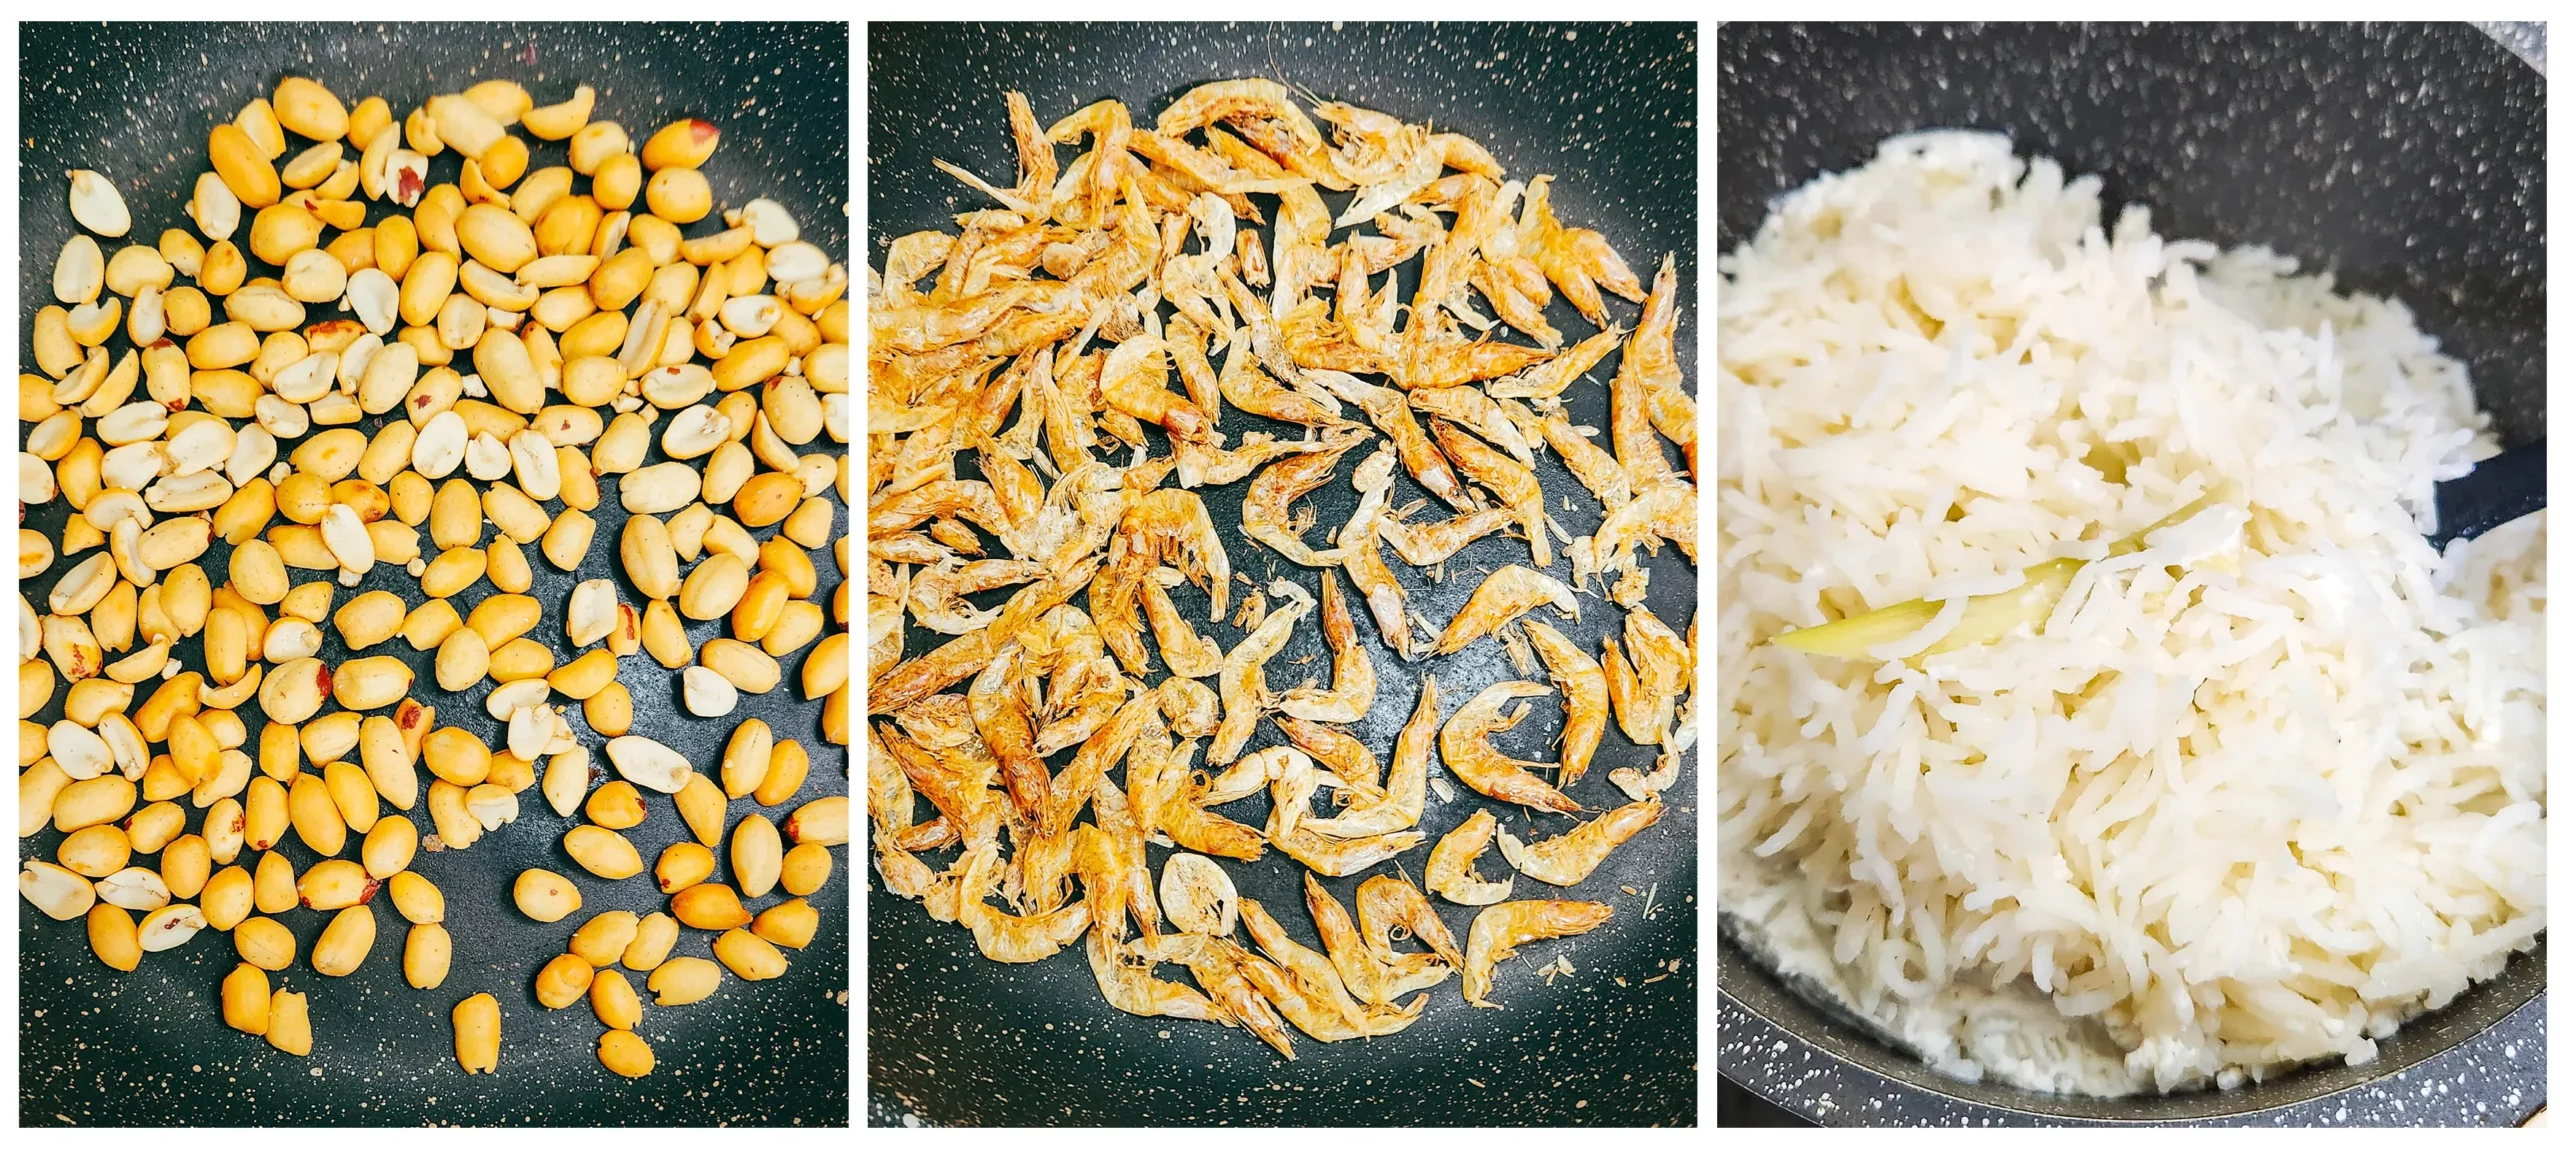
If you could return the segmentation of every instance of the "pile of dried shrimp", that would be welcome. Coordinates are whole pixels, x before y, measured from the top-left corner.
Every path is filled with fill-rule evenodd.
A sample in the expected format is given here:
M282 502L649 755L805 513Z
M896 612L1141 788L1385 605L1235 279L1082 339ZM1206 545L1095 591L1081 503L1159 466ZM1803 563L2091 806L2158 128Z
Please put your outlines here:
M1522 185L1476 142L1340 103L1318 104L1331 144L1278 82L1242 78L1195 87L1140 129L1123 103L1102 99L1044 128L1021 93L1006 93L1020 169L1009 189L942 162L941 168L1001 204L895 240L870 282L869 789L875 859L887 888L971 929L985 957L1037 962L1082 938L1100 990L1122 1011L1241 1024L1287 1055L1291 1028L1324 1042L1400 1031L1455 968L1469 1003L1488 1007L1493 967L1525 942L1589 932L1611 917L1606 902L1518 900L1474 869L1488 843L1531 879L1571 887L1657 818L1695 728L1695 620L1684 637L1650 612L1636 551L1674 541L1695 569L1695 411L1674 355L1677 276L1667 255L1648 291L1601 234L1556 222L1543 175ZM1354 875L1416 849L1434 743L1450 775L1488 797L1546 813L1590 813L1565 791L1586 771L1611 712L1632 742L1661 748L1653 769L1608 772L1630 800L1557 837L1524 845L1481 810L1429 850L1425 886L1478 912L1463 949L1420 888L1383 873L1358 886L1355 917L1314 877ZM1342 725L1367 714L1378 684L1335 567L1364 602L1384 646L1417 661L1493 636L1552 682L1496 682L1442 721L1437 685L1428 673L1388 767ZM1210 622L1226 620L1235 572L1198 488L1247 481L1242 534L1316 576L1276 577L1235 605L1244 636L1223 649L1177 609L1166 588L1187 579L1208 594ZM1526 539L1533 564L1491 571L1444 627L1414 615L1383 551L1429 569L1496 534ZM1207 856L1257 862L1268 844L1301 863L1322 951L1294 941ZM1560 691L1565 725L1557 762L1522 761L1493 747L1535 699ZM1607 512L1595 534L1577 538L1550 517L1536 464L1547 449ZM1265 664L1312 615L1334 656L1330 682L1274 688ZM1542 606L1576 619L1582 593L1604 593L1625 610L1623 633L1592 652L1530 615ZM1321 548L1304 539L1313 515L1291 509L1348 460L1359 506ZM1567 416L1562 395L1616 349L1605 451ZM1541 312L1557 289L1598 331L1570 346ZM1228 408L1303 428L1296 438L1218 430ZM1258 829L1212 808L1267 791L1272 813ZM1393 505L1398 467L1449 513ZM1603 292L1644 304L1631 332L1613 324ZM907 658L908 620L950 639ZM1183 848L1164 865L1159 896L1147 842ZM1246 752L1267 717L1288 741ZM967 596L1017 586L999 609L975 607ZM1198 988L1154 976L1159 962L1187 967ZM1140 613L1169 674L1154 684ZM938 871L917 855L957 846L957 858ZM1689 473L1674 468L1655 432L1681 446ZM1355 193L1337 217L1319 190ZM1091 143L1061 170L1057 146ZM1500 323L1534 344L1491 338ZM1231 939L1239 919L1259 952ZM1054 777L1045 758L1073 748Z

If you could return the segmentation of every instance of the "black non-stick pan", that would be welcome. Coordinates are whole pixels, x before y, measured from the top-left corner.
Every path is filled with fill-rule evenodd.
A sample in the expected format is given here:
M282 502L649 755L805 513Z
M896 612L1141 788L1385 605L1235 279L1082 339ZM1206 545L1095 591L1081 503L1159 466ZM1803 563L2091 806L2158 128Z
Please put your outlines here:
M298 962L270 980L309 995L314 1052L296 1059L221 1024L217 986L237 961L229 935L209 930L121 975L92 957L79 922L56 923L21 905L20 1108L29 1124L273 1124L840 1125L849 1119L847 1080L849 867L842 849L828 885L812 897L822 929L781 978L751 985L726 974L717 996L688 1008L648 1009L638 1032L655 1048L656 1072L628 1082L598 1064L599 1023L585 1004L545 1011L530 993L534 974L594 910L663 910L666 900L646 876L608 884L579 870L558 844L567 826L535 789L521 794L522 816L465 851L420 852L413 867L445 891L452 971L439 990L411 990L400 973L406 923L378 896L379 935L369 958L349 977L319 977L307 959L325 917L299 909L279 917L298 936ZM205 164L206 133L290 72L320 79L348 103L379 93L398 114L483 78L514 78L544 103L567 98L580 82L597 89L596 119L616 119L638 138L674 117L702 116L725 129L705 172L723 208L765 194L787 204L810 242L843 253L849 49L845 24L687 25L592 24L308 25L232 23L22 26L20 331L50 296L50 263L74 226L64 205L64 169L92 167L114 178L134 216L133 240L151 244L163 228L191 226L179 209ZM695 719L680 706L675 675L643 654L622 659L620 677L634 697L633 728L714 769L732 727L752 715L811 750L811 775L792 802L767 810L748 799L732 807L731 824L754 809L778 820L801 801L846 792L846 752L820 738L819 707L795 687L807 648L783 659L786 685L719 720ZM567 590L582 578L614 577L625 602L642 601L621 572L614 545L625 518L607 477L589 555L573 575L532 556L541 636L556 638ZM455 1060L449 1013L457 1000L484 990L499 998L505 1035L497 1075L465 1076ZM430 658L397 639L365 651L408 660L438 720L504 743L483 704L487 683L454 697L435 688ZM573 876L585 909L553 925L536 923L513 908L511 880L529 866ZM688 834L662 795L628 836L647 859ZM382 588L421 602L415 578L384 566L335 600ZM24 524L59 538L66 505L27 507ZM814 555L824 605L843 577L831 553ZM49 830L19 843L23 856L51 858L61 836ZM461 159L449 150L431 164L430 183L455 180ZM230 549L218 541L199 561L219 585ZM709 957L710 935L687 929L675 952ZM318 859L291 836L279 847L300 873ZM23 588L38 608L68 560ZM533 142L533 167L565 162L563 145ZM726 631L718 620L687 627L695 645ZM201 644L190 638L177 651L189 669L202 669ZM351 656L332 631L320 657L335 663ZM569 707L582 743L599 752L602 742ZM457 598L460 609L495 591L484 581ZM253 699L242 711L253 733L261 723ZM60 690L41 721L60 717ZM312 321L342 313L315 305Z
M1928 126L2005 130L2023 154L2054 156L2068 172L2103 176L2108 209L2148 203L2160 235L2269 246L2337 276L2340 289L2400 298L2469 370L2480 403L2510 450L2544 439L2546 378L2546 85L2540 72L2470 26L1726 26L1718 31L1718 246L1725 251L1754 233L1774 197L1818 174L1866 163L1883 137ZM2068 1122L2202 1121L2243 1124L2514 1124L2542 1104L2545 1060L2543 950L2514 957L2505 973L2382 1042L2380 1058L2364 1066L2318 1065L2249 1088L2107 1102L1956 1082L1792 992L1725 938L1719 967L1718 1070L1807 1119L1834 1124L2026 1124Z
M1492 1010L1466 1007L1454 978L1435 988L1420 1021L1393 1037L1330 1045L1301 1038L1290 1062L1240 1029L1119 1014L1101 999L1079 945L1034 966L997 965L980 956L969 933L877 888L869 896L869 1115L874 1124L1691 1124L1696 1118L1696 772L1691 758L1660 823L1636 837L1581 886L1558 894L1523 878L1513 896L1605 899L1617 916L1591 935L1531 946L1502 969ZM931 167L941 157L1006 185L1015 165L1001 93L1022 90L1045 123L1103 97L1120 99L1142 123L1197 82L1260 75L1294 84L1303 106L1333 98L1473 136L1517 178L1552 172L1558 218L1600 230L1643 276L1671 253L1687 300L1696 281L1694 26L1118 25L1096 27L875 26L870 35L869 255L875 267L892 237L919 229L953 230L952 213L990 206ZM1525 541L1496 539L1468 547L1437 586L1391 557L1422 616L1449 619L1484 571L1528 559ZM1354 607L1380 676L1378 703L1355 729L1384 758L1416 698L1421 669L1377 645L1371 621ZM1315 939L1295 863L1274 851L1259 865L1228 864L1242 894L1258 900L1303 943ZM1444 718L1489 681L1522 677L1493 642L1426 664L1442 686ZM1696 569L1669 546L1649 563L1652 611L1684 633L1696 606ZM1574 795L1596 809L1626 801L1605 779L1607 768L1653 761L1614 727ZM1552 460L1540 468L1551 512L1580 534L1598 525L1598 505ZM1303 625L1269 670L1276 687L1329 671L1317 628ZM1561 715L1550 698L1499 743L1519 757L1551 760ZM1317 572L1300 570L1228 527L1229 560L1260 583L1274 572L1312 590ZM1621 628L1618 608L1587 595L1578 623L1538 612L1590 650ZM1604 429L1614 354L1569 395L1576 422ZM1421 828L1434 840L1486 802L1453 780L1456 802L1430 801ZM1356 499L1344 471L1313 498L1320 536L1344 520ZM1495 811L1516 833L1557 834L1568 822L1506 806ZM1233 524L1247 483L1201 492L1220 522ZM1695 389L1695 311L1684 304L1680 362ZM1300 431L1229 410L1222 431ZM1591 330L1559 300L1548 316L1572 340ZM1561 953L1578 971L1548 983L1533 971ZM1258 826L1268 806L1254 797L1223 811ZM1461 938L1475 910L1434 899ZM1391 862L1419 880L1427 844ZM1228 645L1243 632L1203 621L1203 632ZM942 639L920 629L909 634L910 656ZM1185 586L1176 601L1205 614L1205 597ZM1430 498L1406 478L1393 501ZM1611 302L1618 323L1633 324L1635 304ZM1347 902L1357 879L1326 883ZM1498 854L1487 855L1487 875L1508 872ZM1281 740L1266 722L1253 747Z

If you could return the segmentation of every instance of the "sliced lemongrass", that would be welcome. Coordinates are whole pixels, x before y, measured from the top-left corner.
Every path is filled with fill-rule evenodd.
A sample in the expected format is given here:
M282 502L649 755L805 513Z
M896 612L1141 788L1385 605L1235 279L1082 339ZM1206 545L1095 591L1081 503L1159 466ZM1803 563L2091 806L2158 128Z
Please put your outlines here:
M2066 558L2047 561L2023 572L2025 581L2013 590L1968 601L1965 615L1946 636L1919 653L1919 657L1992 640L2022 623L2040 627L2084 561ZM1915 635L1937 615L1943 600L1913 599L1828 623L1781 633L1772 640L1780 645L1807 653L1845 658L1867 658L1871 647ZM2185 522L2207 507L2236 498L2238 485L2227 479L2218 482L2197 499L2109 547L2110 558L2139 551L2152 534Z

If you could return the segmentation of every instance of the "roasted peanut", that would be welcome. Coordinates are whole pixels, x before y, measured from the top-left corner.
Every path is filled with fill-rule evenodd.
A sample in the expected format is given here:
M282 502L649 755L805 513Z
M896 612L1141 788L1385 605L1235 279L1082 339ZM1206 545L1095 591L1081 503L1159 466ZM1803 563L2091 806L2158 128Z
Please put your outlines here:
M617 880L638 874L644 868L637 850L619 834L601 826L582 826L571 829L563 839L563 846L573 859L589 872L607 880Z
M564 1008L585 996L595 977L594 965L574 953L564 953L553 958L538 972L534 987L536 999L548 1009Z
M138 967L143 953L134 919L124 907L101 901L86 910L86 931L93 953L106 965L121 972L130 972Z
M731 929L747 925L752 919L742 906L735 891L727 885L716 883L702 883L680 890L672 900L671 908L678 921L695 928L708 930ZM677 849L687 844L679 843L669 849Z
M313 1047L306 994L277 989L270 998L268 1010L268 1026L265 1036L270 1046L294 1056L307 1056Z
M404 977L414 989L437 989L444 982L450 969L451 953L451 936L440 923L412 923L404 942L403 961Z
M722 842L726 830L727 800L718 785L710 781L707 775L695 774L674 796L680 815L701 844L716 849Z
M501 1016L496 998L484 992L465 999L455 1006L452 1019L454 1028L457 1059L467 1075L478 1072L494 1072L497 1065L501 1035Z
M844 845L848 840L848 820L849 800L841 794L817 799L796 809L783 825L783 831L795 843L814 842L826 846Z
M598 1019L611 1029L628 1031L641 1021L642 1009L638 997L621 971L609 968L600 968L595 971L588 993L589 1002Z
M514 882L514 899L519 910L535 920L548 923L559 920L578 909L582 901L581 895L574 883L562 876L543 869L525 869Z
M358 968L369 953L375 938L376 922L370 906L358 904L339 911L322 933L313 948L311 957L313 969L326 976L345 976Z
M440 923L444 917L444 899L439 889L429 880L413 871L404 870L393 874L387 881L394 906L406 920L414 924Z
M788 962L772 942L740 928L728 928L714 943L714 954L725 967L745 981L765 980L780 976L787 971Z
M570 952L599 968L619 962L638 932L638 916L628 911L607 911L593 916L573 934L569 944Z
M260 1037L268 1031L271 993L265 970L243 961L222 980L220 992L221 1006L225 1024L244 1033Z
M291 965L297 951L297 941L292 931L270 917L251 917L239 923L232 930L235 947L242 960L260 969L272 972L282 970Z
M748 898L760 897L769 892L779 880L783 850L779 833L770 821L760 814L750 814L738 824L731 836L730 847L731 871L741 896Z
M790 894L803 897L823 888L831 873L833 857L826 847L813 842L794 846L784 855L780 880L783 889Z
M756 936L780 946L786 946L796 949L804 948L813 940L819 920L818 911L804 898L795 897L769 908L757 915L751 930Z
M626 969L643 972L654 970L666 961L680 933L677 921L665 913L653 913L641 918L634 938L622 956L622 963Z
M655 867L655 877L662 891L671 894L681 893L706 880L716 868L716 857L709 848L694 842L676 842L663 849Z
M599 1059L609 1070L627 1078L639 1078L653 1072L655 1061L653 1051L643 1039L626 1029L607 1029L599 1040Z

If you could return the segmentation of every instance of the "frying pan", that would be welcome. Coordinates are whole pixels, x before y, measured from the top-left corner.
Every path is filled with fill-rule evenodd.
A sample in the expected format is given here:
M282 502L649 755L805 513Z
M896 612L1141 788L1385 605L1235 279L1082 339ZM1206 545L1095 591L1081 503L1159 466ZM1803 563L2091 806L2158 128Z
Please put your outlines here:
M531 997L533 975L593 911L660 911L666 900L646 877L608 884L580 871L558 844L567 826L532 789L521 794L522 815L465 851L420 852L412 867L444 889L455 956L441 989L412 991L399 968L406 926L383 896L373 900L380 933L367 961L347 978L318 977L307 961L325 916L298 910L279 917L298 936L298 962L270 981L309 994L314 1052L294 1059L219 1023L218 982L237 962L229 937L210 930L120 976L91 956L81 926L21 910L20 1106L31 1124L841 1124L847 1121L847 862L810 901L821 910L821 932L782 978L750 985L727 974L716 996L685 1009L649 1009L640 1029L658 1059L654 1075L629 1082L605 1070L594 1055L601 1027L585 1004L549 1012ZM722 207L770 194L788 206L812 243L842 252L848 51L844 24L694 26L618 24L301 25L23 25L20 324L50 299L50 261L71 233L61 172L87 166L113 176L132 211L138 242L188 222L179 209L205 165L205 134L288 72L319 77L348 102L379 93L400 113L484 77L517 79L546 103L587 82L598 90L595 115L642 134L673 118L698 114L726 130L705 172ZM733 803L731 824L755 810L777 820L802 801L846 792L846 752L819 737L819 704L802 700L795 683L806 649L783 659L786 684L719 720L695 719L680 706L674 674L643 655L621 660L620 679L633 695L633 732L665 742L698 764L715 764L734 725L755 716L811 751L810 777L791 802L772 809ZM560 572L533 554L534 594L546 608L536 635L557 642L561 604L578 579L613 577L624 602L644 601L621 572L614 545L626 517L605 477L594 542L577 573ZM453 1057L450 1008L484 989L501 1002L504 1038L498 1074L464 1076ZM433 687L432 659L396 639L364 651L408 661L438 719L501 746L504 732L485 711L486 682L455 697ZM585 907L557 924L535 923L512 907L512 877L537 865L574 878ZM647 858L687 834L666 798L651 797L647 821L625 833ZM335 601L380 588L422 602L415 578L380 568ZM62 501L26 509L25 524L57 538L69 509ZM824 605L843 576L830 555L814 554ZM20 842L25 856L51 858L61 836L50 830ZM431 163L430 183L454 181L461 160L449 150ZM709 934L687 929L675 953L709 957ZM218 540L199 562L219 583L230 549ZM318 859L291 837L278 847L301 873ZM580 740L603 764L602 741L569 706ZM564 162L563 145L532 142L535 166ZM37 605L68 561L23 588ZM687 625L694 645L727 631L718 621ZM351 656L332 629L320 657L334 664ZM199 640L177 646L187 668L203 669ZM484 582L455 599L462 611L494 590ZM253 698L241 711L253 734L263 724ZM311 321L344 314L315 304ZM60 689L41 721L60 717ZM252 276L277 274L251 256Z
M1973 127L2009 131L2022 154L2055 156L2068 172L2102 175L2110 214L2130 201L2151 205L2160 235L2267 245L2337 275L2340 289L2399 297L2469 370L2480 402L2509 450L2542 441L2545 421L2545 84L2539 72L2468 26L1727 26L1719 30L1718 245L1727 252L1756 229L1772 198L1818 174L1864 164L1881 138L1922 127ZM1929 1070L1863 1025L1809 1002L1748 956L1727 930L1719 969L1718 1070L1810 1121L1850 1124L2033 1124L2158 1121L2252 1124L2516 1124L2544 1094L2544 950L2515 957L2504 974L2406 1027L2366 1066L2319 1065L2240 1090L2105 1101L1962 1083Z
M1102 1001L1079 945L1033 966L999 965L980 956L969 933L875 887L869 898L869 1113L874 1124L1682 1124L1695 1122L1695 786L1693 771L1668 793L1669 811L1576 889L1556 893L1524 877L1512 896L1607 900L1616 917L1588 936L1531 945L1503 968L1494 993L1504 1010L1467 1008L1450 978L1411 1027L1388 1038L1328 1045L1301 1038L1291 1063L1241 1029L1121 1014ZM950 214L990 205L931 168L938 156L1006 185L1015 167L1001 92L1021 89L1045 123L1099 98L1120 98L1142 123L1198 82L1258 74L1298 85L1301 104L1332 97L1474 137L1517 178L1552 172L1557 217L1600 230L1643 276L1672 252L1686 297L1696 275L1694 25L1118 26L875 25L871 31L869 144L873 265L897 234L953 226ZM1496 642L1480 642L1450 657L1409 665L1377 643L1371 619L1352 604L1379 675L1378 702L1355 731L1385 760L1428 668L1441 684L1443 718L1491 681L1519 678ZM1525 541L1503 538L1469 546L1438 585L1389 556L1423 618L1446 622L1486 570L1529 561ZM1226 864L1242 895L1260 901L1300 942L1315 942L1296 863L1273 851L1258 865ZM1695 608L1696 572L1674 547L1651 560L1651 610L1684 631ZM1574 796L1598 810L1626 800L1604 778L1609 767L1653 761L1613 726ZM1597 503L1551 459L1539 468L1552 514L1581 535L1599 524ZM1330 657L1310 622L1269 665L1274 689L1329 674ZM1318 580L1229 528L1223 535L1232 566L1261 584L1276 573L1313 592ZM1551 760L1561 714L1550 697L1499 743L1516 756ZM1578 623L1537 612L1591 651L1622 626L1615 606L1586 595ZM1614 354L1567 394L1576 423L1604 428ZM1319 538L1345 520L1356 501L1345 467L1313 497ZM1432 840L1487 802L1451 779L1456 802L1429 801L1421 827ZM1542 838L1569 828L1565 818L1494 809L1515 834ZM1244 632L1205 620L1205 596L1185 584L1175 598L1223 648ZM1235 522L1247 482L1199 492L1220 523ZM1297 438L1301 429L1228 410L1220 429ZM1560 299L1548 315L1570 341L1591 331ZM1533 971L1561 953L1580 971L1547 985ZM1371 873L1402 868L1419 883L1427 843ZM1258 827L1269 807L1258 797L1221 810ZM1462 939L1475 910L1433 899ZM1694 343L1684 325L1680 364L1695 388ZM943 639L911 629L909 657ZM1347 905L1359 878L1325 882ZM1404 478L1393 502L1431 498ZM1282 741L1267 721L1250 747ZM1632 324L1634 304L1610 304L1619 323ZM1508 872L1497 851L1487 853L1485 874ZM1172 851L1148 851L1154 873Z

